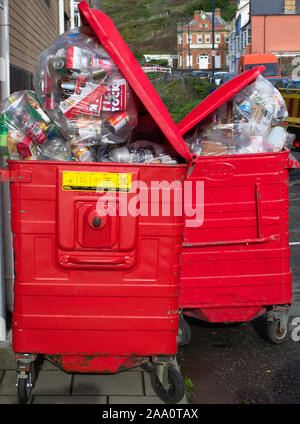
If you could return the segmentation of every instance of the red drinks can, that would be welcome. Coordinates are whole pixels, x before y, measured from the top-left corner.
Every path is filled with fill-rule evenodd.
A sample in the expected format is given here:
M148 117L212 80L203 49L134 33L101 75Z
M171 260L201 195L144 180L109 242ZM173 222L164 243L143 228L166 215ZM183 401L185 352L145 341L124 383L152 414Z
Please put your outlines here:
M34 143L32 139L28 136L24 136L17 144L16 147L19 154L25 159L32 156L33 154Z
M113 66L113 62L111 60L107 59L101 59L92 57L90 62L90 66L93 68L103 69L106 73L106 74L110 74L112 70Z
M66 55L66 61L65 68L68 70L75 70L80 71L85 64L85 60L84 50L78 47L74 46L71 46L67 48Z
M24 123L24 131L26 134L28 136L38 144L42 144L47 140L47 136L41 128L35 123L28 121Z
M109 119L107 121L111 130L115 133L119 132L121 129L129 123L129 116L126 112L122 112L122 113L117 114Z

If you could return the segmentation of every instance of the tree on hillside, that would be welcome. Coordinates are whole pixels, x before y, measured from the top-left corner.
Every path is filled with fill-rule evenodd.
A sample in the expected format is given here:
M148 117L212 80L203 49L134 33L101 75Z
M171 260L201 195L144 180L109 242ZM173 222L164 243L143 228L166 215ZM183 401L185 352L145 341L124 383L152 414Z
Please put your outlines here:
M215 0L215 7L221 9L221 15L226 21L230 21L234 14L235 14L237 7L237 3L236 1L228 0ZM197 2L191 7L191 11L193 14L195 10L203 10L209 12L213 11L212 10L212 1L210 0L200 0Z

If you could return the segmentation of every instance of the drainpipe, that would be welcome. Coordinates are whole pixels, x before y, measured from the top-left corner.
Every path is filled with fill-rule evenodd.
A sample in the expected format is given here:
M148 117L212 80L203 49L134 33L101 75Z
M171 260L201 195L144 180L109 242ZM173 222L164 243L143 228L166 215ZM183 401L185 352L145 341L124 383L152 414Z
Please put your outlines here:
M65 31L65 27L64 10L64 0L59 0L59 33L60 35L64 33Z
M74 0L70 0L70 29L74 29L75 27L74 10Z
M9 183L1 183L1 192L2 197L1 202L1 213L0 238L0 325L0 341L6 341L6 307L5 292L7 292L8 298L13 296L14 270L14 265L12 241L12 236L10 222L11 209L10 208L10 196ZM0 80L1 88L1 100L6 99L10 93L10 68L9 45L9 27L8 0L4 0L0 2L0 46L1 68L1 76ZM1 157L1 163L2 167L6 165L6 160ZM11 301L11 311L13 306Z

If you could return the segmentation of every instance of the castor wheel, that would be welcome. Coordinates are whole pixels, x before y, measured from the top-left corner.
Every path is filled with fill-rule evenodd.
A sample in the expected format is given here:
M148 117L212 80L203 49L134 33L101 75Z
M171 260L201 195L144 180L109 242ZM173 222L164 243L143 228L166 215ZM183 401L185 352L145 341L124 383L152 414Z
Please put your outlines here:
M165 402L169 404L175 404L179 402L183 397L185 393L185 388L184 381L180 373L176 369L169 365L168 370L168 380L169 386L166 390L161 383L158 377L156 375L155 388L156 392L159 397Z
M283 343L286 339L287 333L287 328L285 325L282 329L280 323L280 319L275 319L271 321L266 321L265 326L265 331L266 339L270 342L274 344L279 344Z
M18 374L17 386L19 403L22 404L26 404L30 398L32 389L35 382L35 366L34 362L32 362L28 371L25 370L25 367L20 366L20 371Z
M184 346L190 344L191 340L191 327L183 317L181 314L179 321L178 338L178 345L180 346Z

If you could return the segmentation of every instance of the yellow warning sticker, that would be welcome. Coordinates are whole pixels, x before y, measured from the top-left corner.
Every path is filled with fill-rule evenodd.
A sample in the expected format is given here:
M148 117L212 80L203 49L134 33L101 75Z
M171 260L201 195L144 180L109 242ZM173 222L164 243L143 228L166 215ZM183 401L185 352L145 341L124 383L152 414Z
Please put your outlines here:
M63 191L77 191L120 192L131 192L132 174L122 173L89 172L75 172L63 171L63 180L62 187Z

